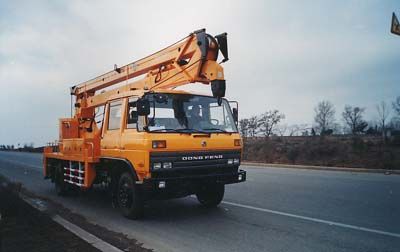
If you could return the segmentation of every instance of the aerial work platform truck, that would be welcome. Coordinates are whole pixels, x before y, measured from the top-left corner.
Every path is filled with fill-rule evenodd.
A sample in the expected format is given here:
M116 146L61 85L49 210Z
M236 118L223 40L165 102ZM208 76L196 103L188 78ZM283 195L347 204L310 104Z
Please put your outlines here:
M194 32L176 43L142 59L121 67L114 65L114 70L72 87L70 92L74 109L73 117L59 119L59 138L58 143L44 148L43 161L44 177L54 182L57 194L65 195L74 190L86 191L97 184L106 185L111 194L114 205L119 207L124 216L134 219L143 216L145 201L152 199L164 199L182 197L195 194L200 203L207 207L217 206L223 199L226 184L242 182L246 180L246 172L240 169L242 141L237 129L238 113L238 103L225 100L226 83L222 64L228 60L227 33L211 36L203 29ZM202 95L175 89L189 83L211 85L212 95ZM222 54L222 61L217 62L219 54Z

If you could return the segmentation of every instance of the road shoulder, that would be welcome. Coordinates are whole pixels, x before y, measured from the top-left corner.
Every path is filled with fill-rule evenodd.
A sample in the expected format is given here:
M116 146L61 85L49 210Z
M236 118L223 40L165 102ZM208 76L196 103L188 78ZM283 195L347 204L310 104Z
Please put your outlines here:
M0 175L0 198L1 202L8 202L8 204L1 204L2 221L0 221L2 242L0 245L1 251L129 251L146 252L151 250L144 248L136 240L127 238L125 235L111 231L98 225L90 223L83 217L70 211L61 205L50 200L36 195L22 188L20 184L15 184L11 183L5 178ZM29 225L18 227L17 223L29 223ZM31 237L24 242L19 242L22 237Z

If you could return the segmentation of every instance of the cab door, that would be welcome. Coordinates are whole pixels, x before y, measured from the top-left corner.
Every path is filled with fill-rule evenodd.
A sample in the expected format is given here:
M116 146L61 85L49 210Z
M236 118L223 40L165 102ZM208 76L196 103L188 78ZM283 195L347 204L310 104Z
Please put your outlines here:
M125 100L125 118L123 122L122 128L121 141L121 156L130 162L133 166L139 179L142 180L147 175L149 171L148 166L148 151L146 145L145 132L137 129L138 121L140 120L137 112L137 108L136 104L138 97L131 97Z
M105 123L103 129L103 134L101 142L102 156L111 156L120 157L121 142L121 138L123 113L123 104L122 99L109 102L106 107L106 118Z
M130 97L127 102L125 113L125 119L122 126L121 143L121 149L129 153L136 153L134 152L145 150L145 141L144 137L145 133L144 131L138 131L137 127L139 119L137 112L136 101L139 99L136 97Z

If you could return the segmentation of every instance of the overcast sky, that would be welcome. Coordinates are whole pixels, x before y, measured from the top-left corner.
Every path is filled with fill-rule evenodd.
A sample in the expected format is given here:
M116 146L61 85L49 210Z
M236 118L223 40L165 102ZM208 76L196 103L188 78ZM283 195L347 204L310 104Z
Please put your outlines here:
M240 117L248 117L272 109L278 109L286 115L285 123L313 123L313 107L321 100L329 100L335 104L337 121L341 122L341 112L345 104L361 106L367 109L366 120L376 119L375 104L383 100L390 102L400 95L400 37L389 33L392 12L396 11L400 16L400 1L205 1L26 1L0 1L0 144L34 143L38 146L58 138L58 118L70 116L69 87L112 69L114 64L123 65L145 56L173 43L197 29L204 28L213 35L227 31L230 59L224 65L227 82L227 97L240 102ZM209 86L200 90L208 93Z

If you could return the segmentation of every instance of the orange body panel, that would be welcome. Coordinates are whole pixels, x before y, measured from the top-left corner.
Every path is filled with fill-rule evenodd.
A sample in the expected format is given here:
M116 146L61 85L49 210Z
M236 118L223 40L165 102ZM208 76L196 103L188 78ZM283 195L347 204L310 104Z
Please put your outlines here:
M59 119L59 138L60 140L74 138L78 138L79 136L79 124L77 119L75 118L61 118L63 119Z

